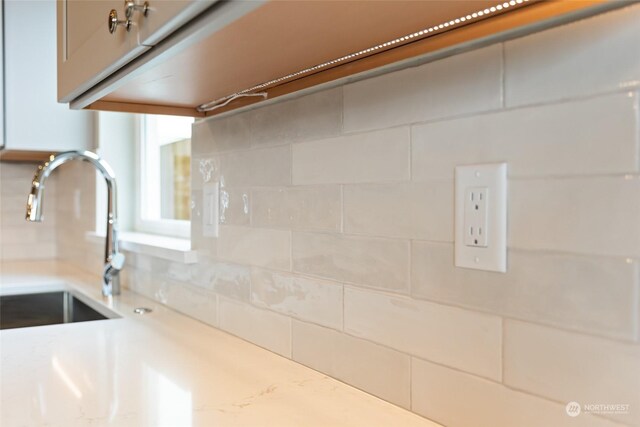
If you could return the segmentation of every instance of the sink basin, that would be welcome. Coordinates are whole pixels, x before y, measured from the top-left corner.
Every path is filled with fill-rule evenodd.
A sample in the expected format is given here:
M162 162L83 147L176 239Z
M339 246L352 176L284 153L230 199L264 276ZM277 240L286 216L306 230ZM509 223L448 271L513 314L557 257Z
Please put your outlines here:
M102 313L81 300L79 296L67 290L11 295L0 295L0 329L9 329L58 324L90 321L110 319L117 316L112 313L107 313L106 309L101 309Z

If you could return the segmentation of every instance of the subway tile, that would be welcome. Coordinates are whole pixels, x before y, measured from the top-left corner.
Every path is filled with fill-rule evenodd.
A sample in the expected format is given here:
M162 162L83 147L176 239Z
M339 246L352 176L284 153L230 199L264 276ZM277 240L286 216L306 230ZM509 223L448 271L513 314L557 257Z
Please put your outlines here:
M220 225L217 246L217 256L222 260L242 264L288 270L290 266L290 258L291 240L289 231Z
M505 321L504 362L504 381L506 385L564 402L574 401L584 404L630 404L629 414L603 414L605 417L634 425L640 425L640 345L623 343L559 330L517 321Z
M219 297L219 316L220 328L237 336L286 357L291 358L291 321L289 317L266 310L256 308L250 305L221 297Z
M342 86L270 105L251 111L251 140L253 146L261 146L331 137L339 135L342 127Z
M379 288L397 292L408 293L409 241L389 239L294 232L292 242L292 261L293 271L335 280Z
M499 426L536 427L546 426L561 427L623 427L622 425L590 414L581 414L577 417L571 417L567 415L565 404L556 403L508 388L500 384L421 360L414 358L412 362L412 410L426 417L449 427L495 427Z
M344 87L344 129L348 132L375 129L496 109L501 108L501 80L502 58L501 45L497 44L491 46L442 59L423 65L350 84Z
M316 231L340 231L341 221L341 192L339 186L304 186L300 187L266 188L254 189L251 194L252 201L251 212L252 226L271 228L281 228Z
M235 152L220 156L220 184L226 186L270 186L287 185L291 183L291 155L289 146L282 146L262 149L258 149L242 152Z
M433 181L426 183L370 184L344 186L344 233L361 234L378 236L445 241L453 241L453 181Z
M412 245L411 280L412 296L556 326L626 340L636 340L638 335L638 322L639 262L624 258L594 257L548 252L508 250L508 268L506 274L458 268L454 266L454 244L413 241Z
M327 139L293 144L292 152L293 164L292 168L293 184L298 185L313 184L378 182L401 181L409 179L410 148L409 143L409 128L403 127Z
M215 118L200 120L196 120L192 128L191 148L193 156L198 156L236 150L240 150L250 148L251 144L251 136L250 125L251 115L246 113L242 113L220 118Z
M192 190L201 190L204 184L218 182L223 187L270 186L285 186L291 183L291 157L289 145L225 153L219 155L206 157L193 157L192 162Z
M250 225L251 193L250 188L241 188L221 187L219 190L219 223L230 225Z
M402 407L409 408L410 404L410 360L409 356L382 346L329 329L294 320L292 326L293 360L336 378L372 394Z
M304 277L288 273L253 268L251 276L251 300L254 305L270 309L297 318L335 329L342 329L343 289L341 284L329 281Z
M583 20L510 41L505 43L505 101L507 106L511 106L584 96L640 86L640 55L635 54L634 47L640 45L640 7L636 5Z
M509 245L514 248L549 250L590 254L632 257L640 257L640 175L592 177L540 180L513 180L509 182Z
M2 244L25 244L30 243L35 245L40 242L50 242L56 240L56 230L54 227L46 226L45 223L27 223L25 220L24 224L19 227L6 227L4 226L0 227L0 239Z
M3 243L0 246L0 260L6 261L25 260L39 260L56 258L57 254L56 246L56 242L50 241L37 244L30 243L26 244L21 243L7 244Z
M213 326L218 326L216 295L201 289L196 288L180 282L171 282L161 295L162 303L186 315Z
M246 302L250 301L251 270L249 266L222 262L206 257L199 257L199 263L190 265L191 271L191 283L198 287L212 291L228 298L235 299Z
M510 177L520 177L625 173L637 170L638 148L636 142L638 119L634 105L639 95L615 94L589 99L552 105L524 108L416 126L412 127L412 180L419 181L438 179L452 179L456 165L480 163L507 162Z
M499 381L501 377L502 322L500 317L474 312L468 310L397 296L346 287L345 291L344 312L344 330L349 333L425 359Z

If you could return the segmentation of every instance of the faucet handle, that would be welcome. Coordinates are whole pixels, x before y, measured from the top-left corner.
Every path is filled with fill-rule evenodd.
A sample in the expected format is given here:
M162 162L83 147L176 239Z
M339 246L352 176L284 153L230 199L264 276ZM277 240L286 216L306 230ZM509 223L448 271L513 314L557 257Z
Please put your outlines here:
M120 293L119 271L124 267L125 257L123 253L115 253L105 265L103 275L103 288L102 292L104 296L117 295Z
M125 257L124 254L118 252L114 254L109 262L108 267L111 270L117 270L117 271L121 270L124 266L125 261Z

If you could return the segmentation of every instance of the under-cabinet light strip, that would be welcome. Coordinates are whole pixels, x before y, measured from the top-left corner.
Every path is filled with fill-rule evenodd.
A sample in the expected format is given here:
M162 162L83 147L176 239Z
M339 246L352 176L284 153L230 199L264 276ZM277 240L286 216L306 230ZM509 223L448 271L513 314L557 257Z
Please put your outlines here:
M530 0L511 0L466 15L395 39L354 53L348 54L342 57L310 67L252 87L235 93L197 107L197 111L202 112L211 111L224 106L235 99L244 96L249 92L259 90L289 80L350 60L383 49L429 34L433 34L447 30L458 25L479 19L514 6L522 4ZM266 94L261 93L256 95L266 98Z

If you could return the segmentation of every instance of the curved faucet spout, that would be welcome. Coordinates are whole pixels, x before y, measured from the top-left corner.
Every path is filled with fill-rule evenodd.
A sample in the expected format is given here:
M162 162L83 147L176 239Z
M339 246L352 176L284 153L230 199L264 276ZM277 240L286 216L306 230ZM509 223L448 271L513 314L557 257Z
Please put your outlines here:
M107 233L105 247L105 268L103 276L103 292L104 296L120 294L119 273L124 264L124 256L118 251L117 220L117 191L115 177L112 169L106 162L93 152L87 151L69 151L50 156L49 160L39 166L32 181L31 191L28 197L26 215L26 221L42 222L42 207L45 190L45 183L50 174L59 166L71 160L80 160L92 164L103 176L107 185Z

